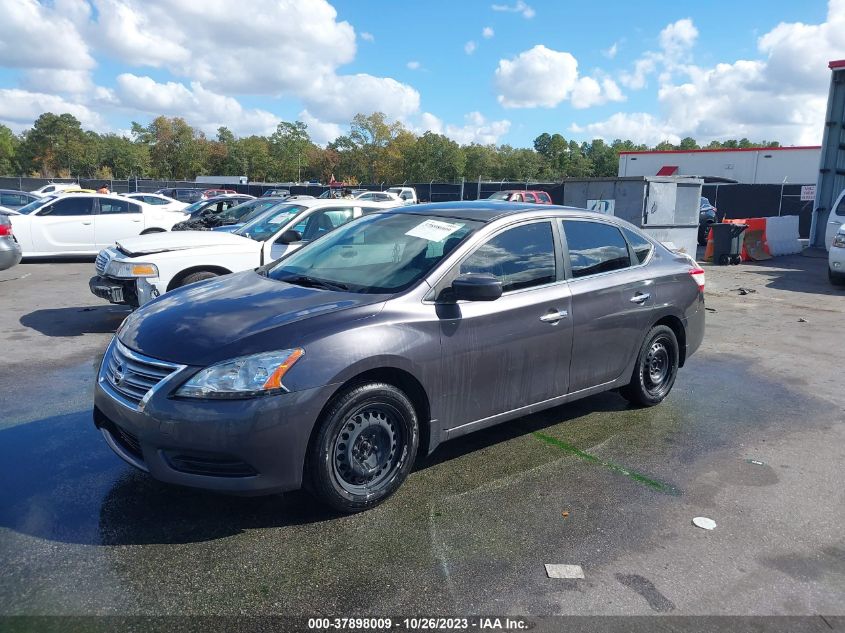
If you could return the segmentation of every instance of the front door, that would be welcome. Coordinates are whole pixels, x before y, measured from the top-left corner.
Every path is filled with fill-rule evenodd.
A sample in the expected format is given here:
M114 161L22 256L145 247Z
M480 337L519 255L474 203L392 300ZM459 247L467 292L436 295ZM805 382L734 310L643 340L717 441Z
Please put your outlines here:
M300 217L294 226L286 226L270 244L269 260L265 255L265 261L273 261L287 254L309 242L362 215L362 208L347 205L320 208L304 217ZM302 240L295 243L284 244L277 241L282 233L290 229L295 230L302 236Z
M441 293L459 273L491 273L503 282L503 296L493 302L440 303L435 306L440 321L442 360L441 390L445 403L444 428L454 428L566 394L572 342L569 290L559 263L556 234L551 221L543 220L524 223L501 231L463 259L438 286Z
M32 241L35 252L53 253L96 252L94 232L94 198L90 196L69 194L40 209L32 219Z
M95 218L95 238L98 250L114 245L118 239L139 235L144 229L144 217L140 205L127 199L99 198L99 211Z

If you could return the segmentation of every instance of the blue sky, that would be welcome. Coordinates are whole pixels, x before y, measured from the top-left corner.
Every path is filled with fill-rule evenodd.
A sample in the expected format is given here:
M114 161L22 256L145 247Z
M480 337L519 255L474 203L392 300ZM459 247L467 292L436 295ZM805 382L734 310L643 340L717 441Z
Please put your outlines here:
M690 135L701 141L741 136L800 144L820 141L828 79L827 60L845 57L845 0L790 2L563 2L527 0L397 2L392 0L262 0L205 7L187 0L166 5L160 0L0 0L0 10L9 25L0 36L0 122L21 131L42 111L71 111L89 128L122 132L133 120L144 122L159 114L182 116L208 133L225 124L241 135L271 132L278 120L305 119L317 141L325 142L346 129L353 112L381 110L420 134L428 128L462 142L503 143L527 147L541 131L560 132L569 139L626 138L651 144Z

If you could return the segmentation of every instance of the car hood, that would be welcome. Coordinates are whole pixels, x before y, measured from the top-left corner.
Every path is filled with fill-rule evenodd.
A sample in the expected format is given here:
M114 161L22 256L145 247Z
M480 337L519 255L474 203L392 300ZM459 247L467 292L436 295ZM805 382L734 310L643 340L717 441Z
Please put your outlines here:
M238 246L256 250L260 249L259 242L238 235L205 231L177 231L175 232L162 232L117 240L117 244L120 249L131 256L156 253L193 248L221 246Z
M349 322L378 313L386 297L382 295L337 292L303 287L269 279L251 270L193 284L172 291L145 305L126 318L118 331L119 340L132 349L151 357L180 364L203 366L231 358L305 344L305 335L314 336L314 328L301 322L344 311L343 319Z

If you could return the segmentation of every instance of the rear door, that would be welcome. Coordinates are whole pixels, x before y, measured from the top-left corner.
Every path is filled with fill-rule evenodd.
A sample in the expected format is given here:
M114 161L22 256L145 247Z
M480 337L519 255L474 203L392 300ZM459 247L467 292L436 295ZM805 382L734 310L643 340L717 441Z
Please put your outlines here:
M611 382L620 377L641 345L655 302L654 280L650 278L648 267L640 263L640 257L647 261L650 245L638 254L628 244L621 230L613 224L599 221L567 219L562 224L566 247L565 261L567 265L572 301L573 343L570 377L570 393Z
M78 252L96 252L94 229L94 197L85 195L71 194L60 198L40 209L31 221L32 241L35 252L73 253Z
M98 250L113 245L117 240L128 237L138 235L145 229L141 204L127 199L100 198L98 212L95 218L95 238Z
M535 220L502 229L467 256L437 285L436 292L444 292L459 273L491 273L503 282L503 295L495 301L436 305L440 321L442 358L441 398L448 413L447 428L454 428L566 394L568 385L572 329L569 288L564 280L555 227L552 220Z

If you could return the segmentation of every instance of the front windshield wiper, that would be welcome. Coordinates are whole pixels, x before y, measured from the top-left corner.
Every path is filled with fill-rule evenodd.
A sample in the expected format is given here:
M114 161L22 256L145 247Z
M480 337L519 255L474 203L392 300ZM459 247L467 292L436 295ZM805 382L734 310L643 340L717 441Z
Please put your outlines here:
M306 287L310 287L341 291L348 291L348 286L344 284L335 282L331 282L304 275L296 275L291 277L281 278L280 280L290 284L299 285Z

